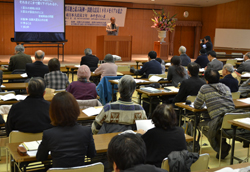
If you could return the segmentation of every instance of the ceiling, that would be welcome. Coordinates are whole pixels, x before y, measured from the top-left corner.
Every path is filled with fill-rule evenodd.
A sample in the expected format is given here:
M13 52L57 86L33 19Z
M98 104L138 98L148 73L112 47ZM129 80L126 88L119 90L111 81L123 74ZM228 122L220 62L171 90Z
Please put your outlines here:
M98 0L101 1L108 1L121 2L138 3L148 4L161 5L165 5L182 6L199 7L203 7L212 6L229 2L234 1L236 0L157 0L151 1L153 0Z

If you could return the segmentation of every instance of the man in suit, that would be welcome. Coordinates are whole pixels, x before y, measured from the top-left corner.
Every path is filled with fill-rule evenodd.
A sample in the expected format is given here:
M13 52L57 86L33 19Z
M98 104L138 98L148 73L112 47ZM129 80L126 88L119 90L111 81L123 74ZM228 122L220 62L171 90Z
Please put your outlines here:
M205 49L201 49L199 53L199 55L195 61L195 63L198 63L199 64L201 68L205 68L209 62L206 52L206 50Z
M191 77L188 79L182 81L178 94L175 97L173 101L174 103L179 102L185 102L187 97L187 96L192 95L196 96L198 93L202 85L206 84L206 82L204 80L200 79L198 75L199 71L199 64L195 63L196 62L192 62L188 64L188 73Z
M130 72L141 75L144 75L140 78L148 78L149 74L162 74L162 70L161 65L158 61L155 60L157 56L157 53L154 51L150 51L148 54L149 59L150 61L143 64L142 68L139 70L137 70L132 67L130 70ZM145 72L145 76L144 74Z
M28 88L26 88L28 95L26 99L15 104L13 104L10 110L7 119L6 126L6 130L8 137L12 130L18 130L22 132L37 133L42 132L47 129L52 127L49 115L49 109L50 103L43 98L43 97L45 93L45 83L43 79L44 78L36 77L38 78L33 78L29 80Z
M92 50L89 48L87 48L84 50L85 56L84 55L81 59L80 65L87 65L90 69L91 72L95 71L95 70L98 66L99 58L93 55L92 54Z
M231 92L237 92L238 90L238 80L233 77L232 74L234 71L233 65L231 64L225 64L223 68L222 73L224 78L222 80L221 78L219 82L224 84L230 88Z
M34 63L26 64L26 70L28 77L28 78L35 77L40 77L44 78L44 75L47 73L49 73L49 69L48 66L43 64L43 62L45 54L42 50L39 50L35 52L35 59L36 61Z
M250 52L249 52L245 54L244 57L244 62L238 67L237 72L241 74L243 73L241 72L250 72Z
M24 54L25 49L23 45L17 45L15 48L15 55L10 58L8 69L10 71L14 71L16 69L21 69L25 70L27 62L28 63L32 63L32 60L30 55L28 55Z
M206 54L208 55L208 60L210 61L207 65L206 71L207 70L213 70L217 71L222 70L223 66L223 63L220 61L216 59L216 52L214 51L210 51Z
M190 57L186 54L186 47L182 46L180 46L179 51L180 56L181 60L181 65L183 66L187 66L191 61Z
M109 23L106 25L106 29L107 35L113 35L117 36L119 31L119 28L117 24L115 24L115 18L113 17L110 18L111 23Z

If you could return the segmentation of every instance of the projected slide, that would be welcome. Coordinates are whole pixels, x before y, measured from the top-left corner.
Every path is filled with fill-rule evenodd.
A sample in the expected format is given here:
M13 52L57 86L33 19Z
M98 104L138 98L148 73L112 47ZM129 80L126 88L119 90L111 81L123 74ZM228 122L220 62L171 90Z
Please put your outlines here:
M64 0L15 0L14 4L15 22L15 32L64 32Z

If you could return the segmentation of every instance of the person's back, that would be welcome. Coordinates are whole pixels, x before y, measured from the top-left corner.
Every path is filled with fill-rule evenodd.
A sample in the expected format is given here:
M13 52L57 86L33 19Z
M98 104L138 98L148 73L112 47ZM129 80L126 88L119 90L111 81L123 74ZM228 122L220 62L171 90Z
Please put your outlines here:
M250 52L249 52L245 54L244 57L244 62L241 63L237 69L237 72L241 74L243 73L241 72L250 72Z
M210 61L207 65L206 71L207 70L212 70L217 71L222 70L223 66L223 63L220 61L216 59L216 52L212 51L210 51L207 53L208 57L209 61Z
M238 86L238 80L233 77L232 74L234 71L233 65L231 64L225 64L223 68L222 73L224 78L219 80L219 82L224 84L230 88L231 92L237 92L239 87Z
M186 47L182 46L180 46L179 51L181 61L181 65L183 66L187 66L190 62L191 64L191 59L190 58L186 53Z
M100 75L101 75L101 79L105 76L117 76L117 72L118 66L114 63L113 56L111 54L107 54L104 59L105 63L101 64L94 72L95 74Z
M84 50L85 56L84 55L81 59L80 65L87 65L90 69L91 73L92 72L98 67L99 58L94 55L92 55L92 50L88 48Z
M206 50L205 49L201 49L199 53L200 54L194 62L200 65L201 68L205 68L209 62L206 52Z

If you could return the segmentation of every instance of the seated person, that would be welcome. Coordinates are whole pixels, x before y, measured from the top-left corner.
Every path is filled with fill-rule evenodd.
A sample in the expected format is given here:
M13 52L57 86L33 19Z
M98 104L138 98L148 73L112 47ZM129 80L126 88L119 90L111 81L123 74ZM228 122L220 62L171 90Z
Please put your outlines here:
M168 157L169 154L173 151L178 151L187 150L186 140L185 139L184 130L180 127L176 126L177 122L177 120L175 112L172 106L170 105L162 104L157 106L153 113L152 118L153 123L155 124L155 128L150 129L146 133L142 135L142 139L143 139L146 145L147 153L146 163L154 165L157 167L161 167L161 164L164 158ZM140 129L138 133L143 133Z
M141 137L137 134L129 133L122 133L112 138L108 146L108 149L107 154L110 165L114 168L114 172L167 172L166 170L158 168L152 165L145 164L147 152L146 151L146 146L144 142ZM157 145L152 146L155 148L156 146Z
M249 52L245 54L244 57L244 62L240 64L241 65L237 68L237 72L241 74L243 73L241 72L250 72L250 52Z
M219 75L218 71L214 70L207 69L205 72L205 77L207 84L204 84L201 88L194 102L194 106L196 109L200 109L204 107L204 103L207 107L207 111L211 120L204 123L205 126L209 126L208 134L206 135L204 131L204 134L207 136L210 143L212 147L217 153L216 158L219 158L218 149L219 151L220 139L220 132L215 129L219 129L221 124L218 120L220 120L225 114L226 113L234 111L235 108L230 89L225 85L219 82L220 75ZM221 158L224 159L228 154L230 150L231 146L227 144L225 139L223 139L222 146Z
M165 74L165 64L164 60L163 60L160 58L156 58L156 62L157 61L161 64L162 74Z
M87 65L90 69L91 72L95 71L95 70L98 66L99 58L93 55L92 54L92 50L90 48L86 48L84 51L85 57L84 55L81 59L80 65Z
M50 102L46 101L43 97L45 93L45 83L43 79L44 78L37 77L30 79L28 86L28 88L26 88L28 95L26 99L17 103L13 104L9 112L7 119L6 126L7 137L12 130L18 130L22 132L35 133L43 132L43 131L52 127L51 122L49 116L49 110Z
M149 61L149 62L144 63L141 69L139 70L137 70L132 67L130 70L130 72L140 75L144 75L140 78L149 78L147 77L151 74L162 74L162 71L161 64L155 60L157 56L157 53L155 51L151 51L148 53Z
M95 84L90 82L89 79L91 75L91 72L88 66L87 65L84 65L80 66L77 72L78 81L74 81L67 87L66 91L71 93L77 100L81 100L96 99L97 97L96 86Z
M51 88L56 90L65 89L66 89L69 83L68 78L66 74L61 72L60 69L60 63L58 59L56 58L51 58L48 63L48 67L50 72L46 74L45 74L44 78L46 85L47 88Z
M225 64L223 67L222 73L224 78L219 80L219 82L224 84L230 88L231 92L237 92L238 90L238 80L233 77L232 74L234 71L233 65L231 64Z
M92 124L92 130L93 134L107 133L125 131L123 130L131 129L135 130L135 120L143 119L147 119L145 112L141 106L141 105L137 104L132 101L132 96L135 90L136 86L136 84L133 77L129 75L124 75L119 81L118 86L118 90L120 94L120 97L118 101L106 104L103 108L103 109L100 113L100 114L95 117L95 121ZM110 125L113 124L115 125Z
M49 73L49 69L47 65L43 64L43 62L45 54L42 50L39 50L35 52L35 62L33 63L27 63L26 66L26 70L28 77L28 78L35 77L40 77L44 78L44 75L47 73Z
M175 87L179 86L179 85L183 80L188 79L188 75L186 69L182 66L181 65L181 60L179 56L173 56L171 59L171 65L168 70L167 80L172 81L172 83Z
M201 68L205 68L209 62L206 52L206 50L202 48L199 52L199 56L197 58L194 62L195 62L200 65Z
M222 70L223 66L223 63L220 61L216 59L216 52L214 51L210 51L206 54L208 55L208 59L210 62L208 63L206 68L205 69L205 70L209 69L210 70L215 70L217 71Z
M181 61L181 65L183 66L187 66L190 62L191 64L191 59L190 58L186 53L186 47L182 46L180 46L179 51Z
M206 82L204 80L200 79L198 75L199 73L199 64L195 63L196 62L192 62L188 64L188 74L192 76L189 79L183 80L180 86L179 92L178 93L175 97L173 101L173 103L180 102L186 102L186 100L187 96L191 95L192 96L196 96L198 93L202 85L206 84Z
M249 85L250 81L250 77L249 79L241 84L239 88L239 92L242 93L239 95L243 98L249 97L248 96L248 95L250 92L250 83Z
M97 75L101 75L101 79L105 76L117 76L117 70L118 66L114 63L113 56L111 54L107 54L104 59L104 62L106 62L102 64L93 72Z
M90 127L83 126L77 123L77 119L80 113L80 110L78 104L75 99L70 93L66 92L60 92L55 95L52 100L49 113L51 122L54 127L43 132L43 137L36 156L37 160L42 161L47 160L50 150L53 163L53 167L70 167L81 166L85 164L85 155L89 158L93 158L96 154L95 146L92 133Z

